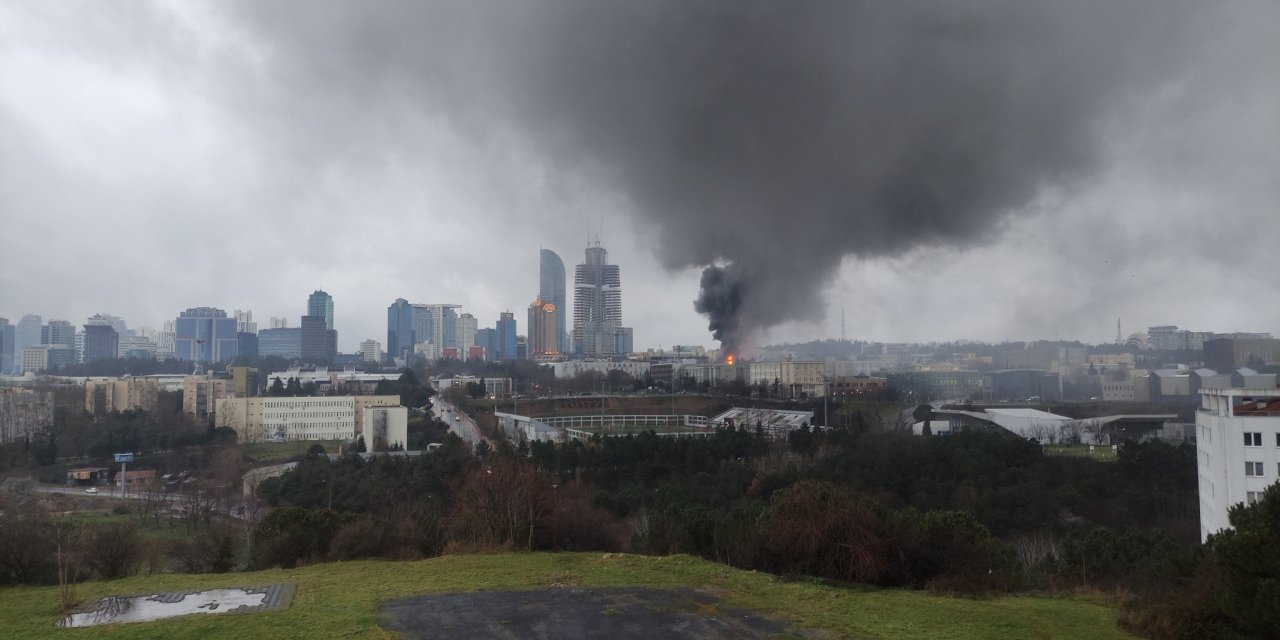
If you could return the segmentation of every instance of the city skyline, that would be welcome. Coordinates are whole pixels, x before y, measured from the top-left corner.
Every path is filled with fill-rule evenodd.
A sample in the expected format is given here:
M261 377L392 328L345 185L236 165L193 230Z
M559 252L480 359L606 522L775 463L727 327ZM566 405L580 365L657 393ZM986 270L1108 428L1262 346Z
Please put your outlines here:
M567 257L598 235L627 274L627 320L644 346L713 343L705 316L694 311L705 268L737 265L729 275L748 278L750 345L839 336L843 312L849 337L883 341L1066 339L1107 342L1117 315L1133 328L1169 323L1215 331L1280 331L1280 307L1255 302L1280 265L1280 150L1280 81L1275 74L1277 5L1228 3L1197 11L1138 2L1104 7L1109 30L1094 32L1071 5L1022 6L997 18L982 8L932 9L943 28L920 29L892 3L860 22L838 5L788 14L788 22L756 24L759 46L734 64L733 30L698 32L726 16L713 11L706 23L681 19L680 4L645 3L634 22L599 12L599 37L565 41L555 29L575 22L557 11L501 34L486 6L380 9L350 15L335 6L317 7L312 20L300 23L244 5L99 5L70 15L38 3L2 3L0 170L0 314L13 320L29 313L76 322L102 310L154 328L181 310L201 305L297 319L299 298L320 286L336 299L334 323L344 353L368 338L385 339L383 308L396 298L455 302L483 321L530 303L541 245ZM413 25L443 24L461 18L459 36L491 52L475 69L460 66L447 48L456 38L423 38ZM786 38L788 25L829 45L797 50ZM773 86L756 73L770 59L787 65ZM950 51L958 56L938 68L935 59L912 51ZM960 52L945 35L981 34ZM780 95L825 96L831 101L779 101ZM402 249L430 238L426 258ZM831 40L828 24L862 35ZM307 249L286 256L280 238ZM600 72L616 68L635 85Z

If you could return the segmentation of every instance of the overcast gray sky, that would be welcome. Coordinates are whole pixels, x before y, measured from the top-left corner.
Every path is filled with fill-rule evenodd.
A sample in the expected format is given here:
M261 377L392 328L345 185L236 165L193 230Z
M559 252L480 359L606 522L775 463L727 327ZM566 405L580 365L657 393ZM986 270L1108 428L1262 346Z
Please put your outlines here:
M624 323L635 327L636 347L715 343L694 306L703 269L716 264L731 287L709 292L732 308L739 339L747 344L839 336L843 309L849 337L885 341L1052 339L1110 340L1120 316L1127 332L1163 323L1203 330L1280 332L1280 73L1280 2L1252 2L1000 2L419 2L84 2L0 0L0 314L14 322L27 311L80 323L97 311L155 327L193 305L252 310L263 328L271 315L298 319L313 288L333 294L340 349L350 352L365 337L385 341L385 308L394 298L461 304L487 327L508 308L521 322L537 288L538 247L557 250L571 274L590 235L598 234L624 276Z

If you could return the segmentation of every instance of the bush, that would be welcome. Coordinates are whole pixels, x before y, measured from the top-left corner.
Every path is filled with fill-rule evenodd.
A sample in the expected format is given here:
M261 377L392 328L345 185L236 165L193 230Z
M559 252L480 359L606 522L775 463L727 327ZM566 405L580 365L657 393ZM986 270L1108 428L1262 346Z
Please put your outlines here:
M338 530L354 520L354 516L326 510L311 511L296 507L275 510L259 522L254 532L254 563L259 567L281 566L291 568L302 562L308 562L323 558L328 555L330 544Z
M1208 542L1221 573L1218 602L1224 612L1242 631L1262 635L1273 634L1280 629L1280 543L1280 483L1270 485L1259 501L1252 505L1236 505L1229 510L1229 518L1232 528L1215 535Z
M85 562L95 574L104 579L112 579L125 576L133 573L142 557L142 541L133 523L110 523L99 525L90 530L85 540Z
M855 496L849 489L823 482L803 481L777 493L766 513L763 534L763 551L766 568L782 574L804 574L844 581L878 584L891 584L899 582L903 573L904 558L900 550L887 541L886 528L874 504Z
M174 543L169 552L170 558L186 573L221 573L230 571L235 568L240 545L240 539L238 533L233 527L216 526L184 540Z

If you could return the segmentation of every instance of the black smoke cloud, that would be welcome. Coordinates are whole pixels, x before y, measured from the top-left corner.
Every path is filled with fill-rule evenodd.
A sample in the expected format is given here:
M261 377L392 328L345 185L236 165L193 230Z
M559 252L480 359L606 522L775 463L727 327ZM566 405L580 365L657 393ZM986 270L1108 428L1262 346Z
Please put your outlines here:
M696 308L708 315L715 337L731 348L770 326L821 315L825 285L846 256L881 257L918 248L982 243L1041 193L1067 192L1101 172L1099 127L1125 115L1138 98L1177 83L1231 8L1267 6L1167 1L1001 2L876 1L784 2L657 0L486 3L314 4L255 2L242 6L248 23L270 44L270 61L306 107L290 121L351 112L350 103L394 101L445 119L478 140L511 131L564 173L580 176L624 195L654 237L655 251L669 268L705 267ZM327 146L342 146L343 124L321 122Z

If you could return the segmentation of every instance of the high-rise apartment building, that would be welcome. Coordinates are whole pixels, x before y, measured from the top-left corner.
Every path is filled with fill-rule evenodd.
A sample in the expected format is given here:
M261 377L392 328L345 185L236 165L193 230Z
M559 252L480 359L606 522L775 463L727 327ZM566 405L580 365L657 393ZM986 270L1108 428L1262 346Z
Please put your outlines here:
M322 290L316 290L308 297L307 316L320 316L324 318L325 322L325 328L329 330L334 330L334 313L333 298L328 294Z
M566 315L568 310L566 284L566 273L564 264L560 257L553 251L546 249L540 249L539 291L538 298L546 303L554 305L558 311L556 321L556 352L565 353L567 348L568 335L566 329Z
M208 307L199 307L184 310L175 321L175 355L177 359L204 363L225 362L238 356L238 340L235 318L228 317L224 310Z
M461 306L454 304L413 304L415 343L430 342L442 349L457 347L457 327L458 317L456 309Z
M573 342L576 353L585 357L609 356L615 353L616 334L621 327L622 315L622 292L619 267L607 263L607 251L596 242L586 249L584 263L576 266L575 273L575 288Z
M288 322L287 317L273 317L275 316L269 318L269 324L270 328L275 329L281 329L288 328Z
M383 353L381 344L374 339L368 339L360 343L360 352L363 361L367 362L380 363L383 358Z
M559 308L553 303L540 298L533 301L528 310L528 352L530 358L535 359L542 357L560 355L557 322L560 317Z
M515 360L517 355L516 349L517 325L512 312L502 312L495 326L496 336L496 351L493 359L505 361Z
M162 330L156 333L155 341L156 345L155 358L162 360L166 360L174 358L176 354L176 323L172 320L166 320L163 325Z
M470 348L476 345L476 334L478 327L477 319L471 313L464 313L458 316L456 338L458 351L462 359L469 359Z
M236 320L237 330L238 333L243 333L258 334L257 324L253 319L252 310L235 310L233 314Z
M414 317L415 313L414 306L402 298L398 298L387 308L387 352L388 356L408 361L413 352L415 341Z

